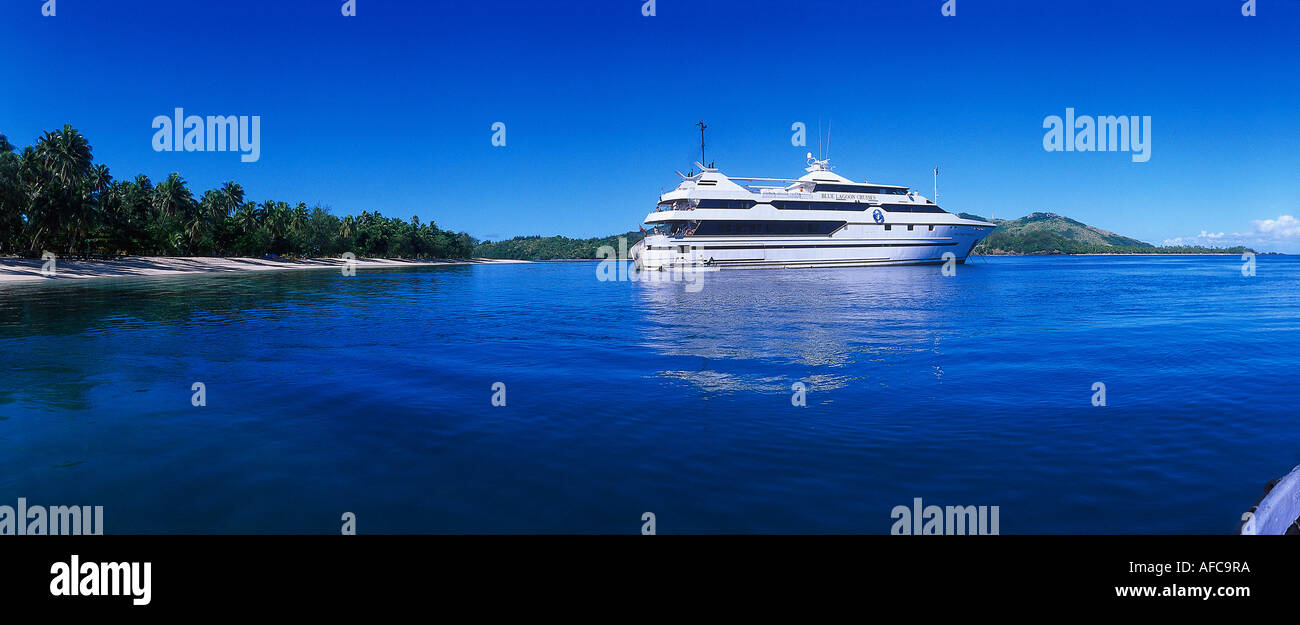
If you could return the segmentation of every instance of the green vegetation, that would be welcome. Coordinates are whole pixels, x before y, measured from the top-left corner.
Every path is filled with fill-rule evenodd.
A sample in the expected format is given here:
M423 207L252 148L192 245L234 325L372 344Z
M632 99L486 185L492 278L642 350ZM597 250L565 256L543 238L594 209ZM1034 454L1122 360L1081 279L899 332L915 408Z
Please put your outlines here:
M532 260L595 259L598 247L607 246L619 250L619 237L625 238L628 249L644 237L640 232L628 232L628 233L601 238L573 239L561 236L544 237L538 236L525 236L497 242L484 242L474 247L474 256L484 258Z
M350 252L362 257L469 258L476 241L467 234L443 230L412 217L409 222L366 211L357 216L336 217L323 208L275 201L246 202L242 186L230 181L195 198L184 179L176 172L156 184L142 174L129 181L114 181L105 165L93 163L92 149L85 138L68 125L61 130L46 133L36 144L17 152L4 135L0 135L0 254L39 255L44 249L72 254L92 254L262 256L266 254L324 257Z
M1108 232L1053 213L1036 212L1015 220L991 220L965 213L958 214L965 218L982 220L997 224L997 228L971 252L977 255L1096 254L1176 254L1225 253L1240 254L1251 250L1243 247L1211 248L1188 246L1160 247L1138 240Z

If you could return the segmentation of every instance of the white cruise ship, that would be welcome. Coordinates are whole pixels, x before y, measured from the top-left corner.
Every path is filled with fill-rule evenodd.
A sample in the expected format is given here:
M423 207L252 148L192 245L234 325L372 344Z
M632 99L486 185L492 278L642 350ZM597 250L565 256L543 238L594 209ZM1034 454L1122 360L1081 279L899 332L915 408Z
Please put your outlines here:
M662 270L682 268L761 268L834 267L940 263L952 259L963 264L975 245L994 230L996 224L958 217L941 209L934 202L905 187L852 181L832 172L828 160L816 160L809 153L807 174L797 179L733 178L698 163L701 173L684 178L677 188L661 196L657 208L644 219L647 236L629 251L638 270Z

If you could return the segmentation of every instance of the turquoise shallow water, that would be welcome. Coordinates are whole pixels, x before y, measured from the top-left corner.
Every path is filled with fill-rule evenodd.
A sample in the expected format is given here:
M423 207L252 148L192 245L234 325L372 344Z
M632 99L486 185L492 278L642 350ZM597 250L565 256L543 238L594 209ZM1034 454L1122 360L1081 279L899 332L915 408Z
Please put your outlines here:
M354 278L327 271L102 280L0 287L0 502L103 505L106 532L338 532L342 512L356 512L359 532L640 532L642 512L655 512L658 532L889 532L894 505L999 505L1001 533L1227 533L1270 481L1300 462L1300 392L1291 381L1300 359L1300 260L1261 255L1256 277L1242 277L1240 257L1216 257L1063 257L975 259L948 278L936 266L706 273L695 294L680 283L598 282L594 262L360 270ZM792 383L806 383L806 407L792 406ZM206 384L206 407L190 405L195 381ZM1106 384L1107 406L1092 406L1094 382ZM506 384L506 406L491 405L495 382Z

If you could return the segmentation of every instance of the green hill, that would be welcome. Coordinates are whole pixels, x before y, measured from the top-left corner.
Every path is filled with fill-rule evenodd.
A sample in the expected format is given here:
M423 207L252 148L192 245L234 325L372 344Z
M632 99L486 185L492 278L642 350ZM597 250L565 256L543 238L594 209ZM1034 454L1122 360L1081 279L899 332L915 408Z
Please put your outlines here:
M988 219L966 213L958 214L963 218L979 219L997 224L997 228L972 251L976 255L1033 255L1064 254L1134 254L1243 253L1251 250L1243 247L1221 248L1189 247L1158 247L1149 243L1103 230L1054 213L1036 212L1027 216L1012 220Z

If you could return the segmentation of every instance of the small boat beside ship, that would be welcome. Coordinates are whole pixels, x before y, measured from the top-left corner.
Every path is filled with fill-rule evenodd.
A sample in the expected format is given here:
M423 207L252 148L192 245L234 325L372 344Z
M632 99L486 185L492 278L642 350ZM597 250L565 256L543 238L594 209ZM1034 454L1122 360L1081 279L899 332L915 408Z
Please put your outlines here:
M1266 487L1266 492L1254 506L1242 515L1242 522L1238 533L1242 535L1300 535L1300 465L1286 475L1272 481Z

